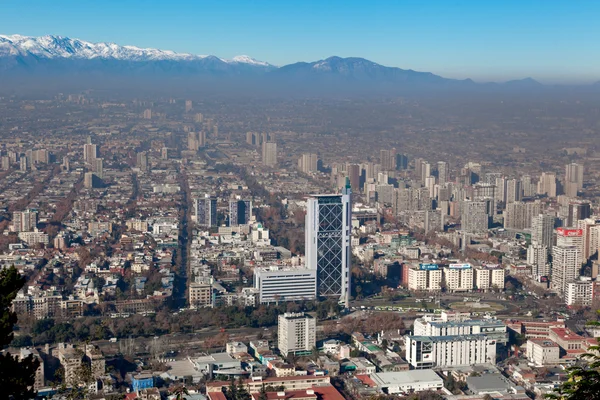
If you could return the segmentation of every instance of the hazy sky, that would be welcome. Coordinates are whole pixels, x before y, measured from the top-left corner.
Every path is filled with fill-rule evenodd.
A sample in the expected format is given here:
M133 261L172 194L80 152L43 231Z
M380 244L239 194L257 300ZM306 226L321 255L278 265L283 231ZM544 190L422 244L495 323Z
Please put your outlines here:
M462 78L470 77L476 80L504 80L531 76L545 82L588 82L600 80L600 2L593 0L513 0L433 1L373 0L367 1L339 0L221 0L203 1L57 0L0 0L0 33L31 35L57 34L95 42L104 41L200 54L210 54L226 58L244 54L279 65L300 61L313 61L334 55L363 57L385 65L431 72L447 77Z

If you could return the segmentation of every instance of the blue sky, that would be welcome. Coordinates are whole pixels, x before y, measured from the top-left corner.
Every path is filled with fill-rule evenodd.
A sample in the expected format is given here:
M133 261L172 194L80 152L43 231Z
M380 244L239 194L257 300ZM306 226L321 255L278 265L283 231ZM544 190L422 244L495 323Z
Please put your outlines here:
M300 61L313 61L334 55L363 57L385 65L430 72L448 77L463 78L470 77L479 81L532 77L545 82L590 82L600 80L600 2L589 0L574 1L550 0L493 1L489 0L468 1L452 0L431 1L389 0L385 1L293 0L132 1L128 0L55 0L0 0L0 33L32 35L57 34L96 42L105 41L201 54L211 54L226 58L244 54L279 65Z

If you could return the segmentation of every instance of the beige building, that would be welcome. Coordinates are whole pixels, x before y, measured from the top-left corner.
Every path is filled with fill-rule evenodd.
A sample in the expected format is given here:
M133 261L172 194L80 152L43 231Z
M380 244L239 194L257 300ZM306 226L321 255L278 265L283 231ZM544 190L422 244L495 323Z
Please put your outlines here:
M304 313L285 313L278 316L278 347L282 355L286 358L289 353L310 353L316 345L316 320L311 316Z
M418 267L413 267L408 270L408 290L416 290L437 291L441 290L442 280L442 270L438 269L430 269L432 270L421 269Z
M20 359L22 360L32 355L34 359L38 359L39 365L36 371L34 385L34 390L38 390L44 387L45 385L44 362L42 358L37 350L33 348L20 348Z
M264 165L270 167L274 167L277 163L277 144L274 142L265 142L262 146L262 161Z
M528 339L526 346L527 357L529 361L534 363L538 367L558 364L560 359L560 347L554 341L547 339Z
M474 284L474 271L470 264L450 264L449 266L443 269L443 272L446 289L453 292L460 291L469 291L473 290Z
M189 301L190 307L195 308L213 307L212 294L212 285L209 283L199 283L195 282L190 284L189 291Z

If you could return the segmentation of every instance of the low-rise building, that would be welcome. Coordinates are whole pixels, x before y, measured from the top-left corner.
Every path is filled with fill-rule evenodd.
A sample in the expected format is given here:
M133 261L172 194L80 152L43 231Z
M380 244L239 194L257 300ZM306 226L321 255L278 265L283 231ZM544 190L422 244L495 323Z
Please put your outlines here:
M297 268L284 268L277 266L273 266L268 268L255 268L254 273L254 286L259 292L259 299L260 303L275 303L281 301L288 301L311 300L316 299L317 273L317 269Z
M418 370L394 372L384 372L372 374L371 378L380 389L390 394L405 394L424 391L435 391L443 388L443 379L431 369L426 369L422 370Z

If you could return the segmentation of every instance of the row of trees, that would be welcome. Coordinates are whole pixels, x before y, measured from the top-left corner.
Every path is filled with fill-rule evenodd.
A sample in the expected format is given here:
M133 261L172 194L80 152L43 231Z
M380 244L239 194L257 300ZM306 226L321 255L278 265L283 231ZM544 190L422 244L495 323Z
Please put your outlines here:
M336 302L331 301L315 302L282 303L277 305L262 305L256 308L252 307L238 307L206 308L202 312L190 311L174 315L166 309L162 310L151 316L133 315L128 318L103 318L96 316L80 318L73 320L46 319L35 321L24 321L21 325L21 335L12 343L16 348L32 344L38 345L48 343L109 339L113 337L125 338L131 336L153 336L176 332L189 333L202 328L213 327L219 328L260 327L268 327L277 325L278 315L285 312L297 312L301 311L314 312L319 320L339 315L340 309Z

